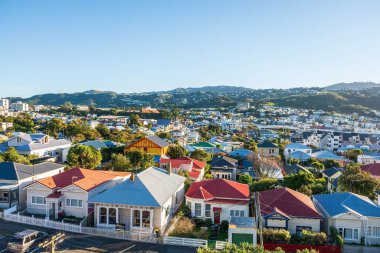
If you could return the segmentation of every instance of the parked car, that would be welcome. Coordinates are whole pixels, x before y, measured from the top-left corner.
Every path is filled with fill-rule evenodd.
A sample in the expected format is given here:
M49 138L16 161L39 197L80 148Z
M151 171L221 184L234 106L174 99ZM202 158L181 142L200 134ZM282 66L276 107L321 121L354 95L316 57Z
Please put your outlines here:
M24 230L26 231L19 232L14 235L9 241L7 246L7 250L10 252L18 253L29 252L32 248L37 247L38 244L48 237L48 233L41 232L34 230Z

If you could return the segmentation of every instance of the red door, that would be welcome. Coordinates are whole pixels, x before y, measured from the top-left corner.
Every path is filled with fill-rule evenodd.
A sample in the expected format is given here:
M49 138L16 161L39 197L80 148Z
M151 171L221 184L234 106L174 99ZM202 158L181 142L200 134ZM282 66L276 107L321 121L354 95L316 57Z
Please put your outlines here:
M214 224L219 224L220 222L220 212L214 212Z

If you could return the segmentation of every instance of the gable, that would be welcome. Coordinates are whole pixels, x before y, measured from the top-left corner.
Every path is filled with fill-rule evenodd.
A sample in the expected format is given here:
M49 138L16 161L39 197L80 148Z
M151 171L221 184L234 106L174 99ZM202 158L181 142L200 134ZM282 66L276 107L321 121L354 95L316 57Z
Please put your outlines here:
M131 144L128 148L132 147L141 148L161 148L161 147L146 138L143 138Z

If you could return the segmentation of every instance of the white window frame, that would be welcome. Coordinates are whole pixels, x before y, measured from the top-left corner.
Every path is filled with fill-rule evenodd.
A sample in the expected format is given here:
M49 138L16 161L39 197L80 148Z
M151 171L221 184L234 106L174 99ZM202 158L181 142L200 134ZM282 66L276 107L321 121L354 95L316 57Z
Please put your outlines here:
M210 218L211 218L211 204L205 204L205 217Z
M367 236L369 237L376 238L380 238L380 226L368 226L367 231ZM375 232L376 229L377 234L373 233Z
M194 203L194 215L197 217L202 217L202 204L200 203ZM197 215L197 211L199 211L199 215ZM197 210L197 205L199 205L199 207Z
M31 198L31 203L37 205L46 205L46 198L41 196L37 196L33 195ZM40 203L36 200L38 199L42 199L42 203Z
M65 204L66 202L66 206L68 207L77 208L83 208L83 201L82 199L68 198L67 197ZM73 201L77 201L77 205L73 205Z
M353 241L357 241L360 240L360 229L358 228L343 227L339 227L338 229L338 231L340 235L340 231L339 230L342 229L342 236L343 240ZM352 237L350 238L346 238L345 233L346 228L348 231L348 229L352 230ZM354 238L355 234L355 230L357 230L357 232L358 238Z

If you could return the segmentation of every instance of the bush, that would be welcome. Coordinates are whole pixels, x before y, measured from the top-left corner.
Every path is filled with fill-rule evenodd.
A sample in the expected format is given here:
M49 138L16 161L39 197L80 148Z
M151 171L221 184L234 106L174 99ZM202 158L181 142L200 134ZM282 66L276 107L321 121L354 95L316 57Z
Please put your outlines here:
M297 234L295 234L291 235L291 237L289 243L292 244L301 244L302 241L302 237Z
M284 229L265 229L265 227L262 231L263 235L263 238L264 242L269 243L288 243L291 237L289 231L288 231Z
M327 245L327 238L326 234L322 232L318 233L319 232L314 232L306 230L304 230L303 229L301 238L302 244L307 245Z
M297 250L297 253L317 253L320 252L314 249L304 249L302 250Z
M331 226L330 227L330 234L332 243L337 245L341 247L342 245L343 247L343 240L341 236L339 235L338 231L335 227Z
M193 233L195 229L195 226L189 218L183 217L176 222L174 230L170 233L170 236L181 237L186 237L193 238L195 237Z
M220 229L222 231L228 231L229 226L229 222L225 220L223 220L222 222L221 220Z
M211 219L200 219L196 218L198 219L193 219L194 222L197 228L204 227L210 227L212 226L212 222Z
M191 210L187 205L183 204L183 205L178 213L178 216L186 217L190 218L191 216Z

